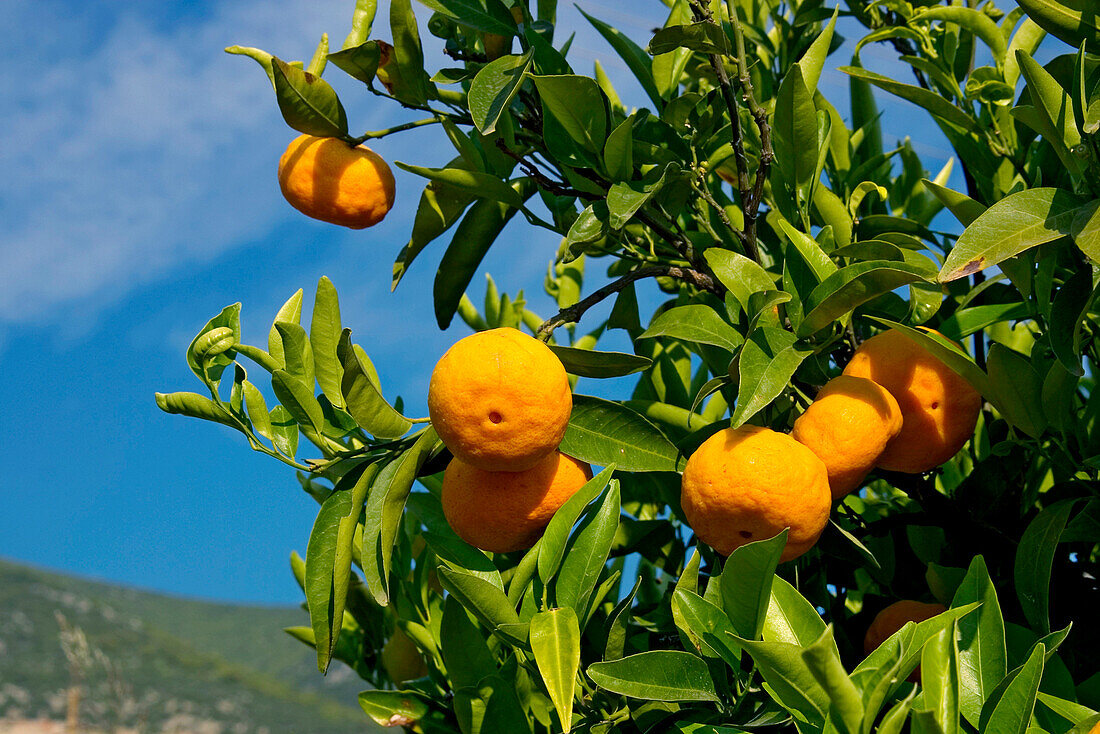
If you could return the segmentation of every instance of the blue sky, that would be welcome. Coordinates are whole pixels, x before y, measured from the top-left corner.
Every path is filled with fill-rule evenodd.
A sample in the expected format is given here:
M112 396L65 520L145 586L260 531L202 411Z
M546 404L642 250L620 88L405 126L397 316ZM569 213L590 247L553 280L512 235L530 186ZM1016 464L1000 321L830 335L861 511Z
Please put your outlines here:
M284 465L249 451L240 435L218 426L162 413L153 404L153 392L199 389L182 356L194 332L225 305L242 300L244 341L264 346L271 317L291 292L304 287L309 302L318 277L329 274L340 292L343 317L377 364L388 396L403 395L410 414L423 415L427 377L439 354L468 330L459 322L446 334L436 329L429 295L443 240L421 255L396 293L388 292L392 261L406 240L422 181L399 170L397 207L381 225L359 233L311 221L284 204L275 179L276 160L294 134L283 123L261 70L250 60L221 53L230 44L258 46L286 58L308 58L323 31L338 43L347 32L352 0L74 3L57 0L8 0L0 5L0 26L20 30L0 41L2 124L8 143L0 164L0 319L2 442L11 471L0 526L0 556L172 593L251 602L294 603L300 596L285 563L291 549L303 550L316 508ZM516 219L484 266L509 293L523 287L537 311L551 313L541 280L557 243ZM562 2L561 26L580 31L570 59L584 73L598 56L628 103L643 99L620 61L568 4ZM376 129L416 118L397 106L374 99L334 67L325 75L341 93L354 131ZM452 156L433 127L372 143L385 158L439 166ZM663 21L664 5L652 0L630 15L604 0L584 7L644 43L649 29ZM913 133L913 109L900 105L886 113L887 130ZM821 87L833 101L845 99L844 76L829 70ZM917 146L927 168L936 172L946 159L945 146ZM424 33L430 64L440 65L435 39ZM389 37L384 7L374 35ZM484 280L478 275L470 295L478 301ZM843 51L830 59L833 68L849 61Z

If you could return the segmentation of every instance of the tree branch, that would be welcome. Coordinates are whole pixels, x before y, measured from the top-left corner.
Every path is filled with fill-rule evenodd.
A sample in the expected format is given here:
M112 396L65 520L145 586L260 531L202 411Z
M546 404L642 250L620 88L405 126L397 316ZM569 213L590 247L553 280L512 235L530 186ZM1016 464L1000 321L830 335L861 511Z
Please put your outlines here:
M585 312L611 295L619 292L632 282L651 277L670 277L678 279L720 296L724 296L725 288L711 276L691 269L674 266L647 266L630 272L602 287L575 304L560 310L558 314L548 319L539 326L535 336L543 341L548 341L555 329L565 324L578 322Z

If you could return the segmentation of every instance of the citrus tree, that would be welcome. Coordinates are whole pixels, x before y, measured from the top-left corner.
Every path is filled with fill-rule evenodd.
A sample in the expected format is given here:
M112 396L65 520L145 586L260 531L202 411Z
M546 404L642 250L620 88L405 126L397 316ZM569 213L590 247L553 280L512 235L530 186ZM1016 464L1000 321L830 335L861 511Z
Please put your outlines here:
M487 340L443 357L428 388L431 419L409 419L386 395L367 353L343 326L334 285L322 278L307 320L300 290L277 313L265 348L241 342L238 303L209 320L189 347L186 360L206 392L157 394L160 408L237 428L252 447L294 468L303 489L321 505L303 558L291 556L312 625L287 631L316 649L321 672L337 660L367 681L359 703L372 720L418 732L729 732L779 728L803 732L1087 732L1099 722L1100 392L1094 393L1100 348L1095 264L1100 263L1100 40L1094 2L1031 0L1016 5L850 0L834 11L819 0L666 0L668 21L649 38L632 39L588 13L584 15L645 91L644 108L626 107L598 62L591 77L574 67L553 0L421 0L431 37L422 39L410 0L388 3L389 41L379 40L374 0L359 0L341 49L322 41L309 63L288 62L258 49L230 47L263 65L287 125L305 135L289 147L279 174L288 200L311 216L361 228L379 220L395 201L387 163L355 146L416 127L436 126L456 152L444 167L398 163L424 180L408 242L395 257L393 286L433 240L444 238L433 288L435 319L446 330L457 317ZM473 274L515 215L561 240L543 284L559 312L533 314L519 289L468 295ZM876 96L935 123L954 149L966 191L947 187L953 164L929 174L912 143L884 140ZM363 83L362 91L411 111L407 124L355 136L337 94L321 75L333 66ZM632 398L618 402L571 392L578 376L631 381ZM859 53L872 43L896 53L899 79L863 68ZM818 86L823 69L838 66L850 82L847 98L828 100ZM654 313L640 307L636 287L654 279L665 297ZM442 48L452 64L425 70L422 42ZM628 335L630 353L600 348L613 329ZM859 38L839 61L837 24ZM611 315L595 320L591 308L606 301ZM479 465L493 451L512 458ZM361 203L365 216L339 219Z

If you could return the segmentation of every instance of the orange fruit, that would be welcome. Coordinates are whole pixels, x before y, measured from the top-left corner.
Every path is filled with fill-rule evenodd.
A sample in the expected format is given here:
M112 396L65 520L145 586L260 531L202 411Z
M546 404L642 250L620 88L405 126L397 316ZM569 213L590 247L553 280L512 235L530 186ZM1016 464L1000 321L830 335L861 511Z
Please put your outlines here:
M981 406L981 396L968 382L922 346L899 330L889 330L870 338L861 345L843 371L845 375L868 378L881 385L893 395L901 410L903 421L902 430L888 443L876 466L887 470L910 473L921 473L936 467L951 459L973 434Z
M813 546L827 523L831 501L826 466L812 451L787 435L757 426L743 426L736 429L725 429L708 438L689 458L682 477L682 505L686 518L697 536L725 556L744 544L773 537L785 528L789 528L787 543L780 561L788 561L803 554Z
M945 612L948 608L938 603L926 603L913 600L901 600L884 608L875 616L864 637L864 652L869 654L910 621L919 623ZM920 665L907 678L912 682L920 682Z
M823 387L807 410L795 421L791 436L814 452L826 465L833 500L838 499L857 489L883 452L887 444L902 429L902 415L896 400L885 388L866 378L841 375L831 380Z
M303 213L315 219L356 229L368 227L380 222L392 207L395 195L395 182L389 166L380 156L365 146L351 147L339 139L302 135L290 143L279 161L278 178L283 195L291 205Z
M572 398L568 377L562 364L546 344L513 328L499 328L473 334L458 341L440 359L433 371L429 385L428 406L432 425L455 457L472 466L489 471L521 471L532 467L555 451L563 438L572 408Z
M422 677L428 674L428 669L423 657L415 644L399 626L383 647L381 654L382 665L390 679L396 684Z
M491 472L476 468L457 458L453 459L445 470L442 491L442 505L446 519L456 534L469 544L487 551L502 553L529 548L539 539L553 515L566 501L593 476L589 464L555 451L530 469L518 472Z

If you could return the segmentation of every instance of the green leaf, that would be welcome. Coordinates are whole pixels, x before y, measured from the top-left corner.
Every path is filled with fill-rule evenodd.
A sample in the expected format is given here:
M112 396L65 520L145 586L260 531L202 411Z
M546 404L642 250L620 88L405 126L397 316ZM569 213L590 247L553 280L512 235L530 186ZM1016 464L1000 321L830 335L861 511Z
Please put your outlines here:
M1007 46L1004 35L993 20L986 13L966 7L940 7L922 10L912 16L909 20L910 24L921 21L942 20L956 24L977 36L989 47L998 66L1003 66L1006 58Z
M350 76L369 86L373 86L381 57L381 49L376 41L366 41L360 44L351 46L345 46L342 50L328 54L328 60Z
M1028 526L1021 537L1017 550L1014 571L1016 591L1025 617L1034 630L1041 634L1050 633L1049 602L1051 571L1056 550L1074 504L1075 500L1063 500L1044 509Z
M835 10L829 22L803 55L798 64L802 74L804 83L811 96L816 92L819 79L832 44L836 21L840 10Z
M346 113L334 89L321 78L272 56L271 68L278 106L286 123L293 129L306 134L323 137L342 137L348 135L348 123Z
M679 452L663 433L642 416L621 404L589 396L575 395L569 424L559 449L565 454L599 466L616 465L620 470L633 472L656 471L676 471Z
M455 689L476 685L483 678L497 672L497 665L482 633L455 596L448 596L443 603L442 619L440 623L440 650L450 680Z
M832 260L821 248L817 241L811 237L797 230L784 219L780 219L779 224L783 232L794 246L805 263L813 271L818 283L824 280L838 270L837 266Z
M659 314L652 322L649 327L639 338L669 337L685 341L716 346L735 354L744 340L736 330L721 318L718 313L708 306L700 304L690 304L673 308Z
M972 562L952 601L953 608L977 602L983 604L973 613L958 620L958 660L960 685L959 708L964 718L976 728L979 723L981 709L985 701L1007 673L1007 659L1004 623L996 591L990 578L983 557L978 555Z
M1074 240L1079 249L1094 263L1100 263L1100 200L1092 202L1081 210L1072 227Z
M999 699L991 699L987 705L993 706L981 730L983 734L1025 734L1030 722L1044 668L1045 656L1045 647L1041 644L1037 644L1026 662L1006 688Z
M488 135L494 132L500 117L507 108L522 85L526 74L531 65L533 52L530 50L521 56L508 55L497 59L482 67L471 83L468 95L468 104L474 124L483 135Z
M389 405L370 376L368 369L351 343L351 329L344 329L339 340L337 352L343 366L341 389L349 413L362 428L370 434L378 438L398 438L408 432L412 425L410 421Z
M429 714L429 707L418 692L406 691L391 691L374 689L361 692L358 696L359 703L364 712L379 726L393 726L395 721L411 725Z
M566 607L538 613L530 620L530 644L539 670L558 715L563 730L570 730L576 676L580 663L580 634L578 618L572 608Z
M884 667L900 646L902 653L896 686L900 686L919 663L922 650L927 641L957 620L973 612L978 606L977 602L950 609L936 616L918 623L909 622L872 652L856 667L853 676L865 671Z
M332 405L338 408L343 408L345 403L341 390L341 383L343 368L337 353L337 347L341 333L341 319L337 292L331 281L323 275L318 282L310 329L309 339L313 356L317 382Z
M272 387L273 391L284 407L303 429L319 436L322 432L324 424L324 418L323 411L314 394L311 383L307 384L300 378L284 370L276 370L272 375Z
M867 302L907 284L931 279L935 273L922 265L886 260L872 260L852 264L840 269L817 286L804 301L805 316L798 329L798 335L804 337L813 334Z
M501 203L482 199L475 203L462 218L438 267L433 286L434 309L438 325L444 330L450 324L465 290L485 255L504 227L516 213L516 209ZM512 186L524 202L534 191L533 183L525 178L513 181Z
M591 78L574 75L559 75L537 76L531 75L532 79L539 93L545 114L553 116L572 140L580 149L597 154L602 152L607 136L608 114L606 100L598 85Z
M548 524L538 545L537 567L539 577L545 585L549 585L557 572L572 530L582 512L607 486L615 469L613 464L608 466L579 489L557 510Z
M964 131L977 131L976 122L967 114L936 93L919 87L898 82L880 74L852 66L838 67L840 71L860 80L868 82L884 90L922 107L940 121L950 124Z
M992 343L987 356L987 369L990 386L995 396L991 400L1009 423L1031 437L1038 438L1047 427L1047 420L1044 412L1042 396L1043 379L1025 356L998 343Z
M954 623L930 638L923 648L921 659L921 684L923 691L923 705L932 714L939 730L946 734L957 734L959 730L960 685L959 680L959 652L956 646L956 631Z
M1032 103L1043 119L1052 143L1056 141L1068 151L1081 143L1081 139L1071 102L1070 97L1055 78L1024 50L1016 50L1016 59L1020 69L1027 81ZM1073 161L1068 155L1064 160ZM1055 146L1056 151L1060 146Z
M604 352L550 344L550 348L560 360L568 373L588 378L607 378L623 376L647 369L652 363L652 359L621 352Z
M510 38L518 33L515 21L500 0L419 0L422 4L462 25L482 31L504 36Z
M471 612L488 628L509 644L526 648L527 642L527 625L522 623L503 591L484 579L465 571L440 566L437 572L443 587L460 602L464 608Z
M750 296L755 293L775 289L775 279L762 267L751 259L732 251L709 247L703 254L705 259L718 279L740 303L743 309L748 310Z
M381 606L389 605L389 574L394 544L400 527L406 501L417 475L424 464L441 443L433 428L429 427L422 432L413 446L385 465L378 474L372 485L365 509L362 544L364 580L374 599Z
M777 575L772 581L770 602L762 630L763 640L771 642L782 642L807 647L820 637L826 630L826 625L813 605L800 594L791 584Z
M627 118L610 133L604 147L603 156L604 164L608 174L613 182L628 181L633 177L634 168L633 155L633 128L634 116Z
M722 55L729 53L729 42L722 28L714 22L703 21L685 25L674 25L657 30L647 47L650 54L656 56L681 48L686 48L700 53Z
M378 464L371 464L348 473L338 482L333 492L320 508L308 542L306 556L305 595L315 637L319 671L326 673L340 633L348 586L350 581L353 550L354 531L362 510L368 488L378 472Z
M992 399L992 390L987 376L959 346L936 334L906 326L890 320L874 317L869 317L874 321L899 331L915 341L967 381L980 393L988 399Z
M272 70L272 61L274 57L269 53L257 48L234 45L225 48L224 51L229 54L246 56L252 58L263 68L274 88L274 78Z
M772 583L779 560L786 546L788 533L786 528L774 537L745 544L734 550L725 563L720 577L722 605L732 624L736 634L747 639L759 639L764 625L771 598Z
M315 382L315 365L314 356L309 339L304 329L296 323L275 322L274 327L279 335L283 350L284 370L305 385L311 393Z
M178 414L211 421L239 429L239 425L225 409L207 397L196 393L188 392L176 392L172 393L155 393L155 400L157 405L162 411L172 414Z
M830 625L815 642L803 649L801 657L817 682L830 698L830 708L829 715L839 723L842 729L854 734L859 731L864 714L860 692L847 674L841 662Z
M801 719L818 728L824 724L830 705L829 695L818 682L803 658L801 645L778 642L755 641L734 637L735 641L749 653L770 689L769 692L778 703Z
M353 14L351 29L343 44L345 49L363 44L370 36L377 9L377 0L357 0Z
M202 355L197 352L200 343L208 333L220 329L227 328L231 330L235 338L235 342L240 342L240 317L241 303L236 303L225 308L205 324L189 345L186 352L186 360L193 373L209 386L216 386L225 368L229 366L233 361L232 357L225 352L204 359Z
M938 277L939 282L949 282L982 270L1033 247L1072 233L1072 225L1082 210L1089 205L1069 192L1053 188L1034 188L1011 194L993 205L969 225L946 258Z
M424 58L417 23L410 0L391 0L389 17L393 42L393 59L392 63L396 66L401 83L394 86L394 95L403 102L422 105L427 99L428 95L427 87L429 83L424 68Z
M529 734L532 729L517 695L514 670L509 672L507 668L499 673L483 678L476 686L460 689L455 692L453 707L462 731L471 734L493 734L497 732L515 732L519 734Z
M435 169L412 165L397 161L396 165L403 170L452 187L482 199L495 201L517 208L522 206L524 199L519 192L507 182L492 174L473 171L461 168Z
M273 361L277 364L278 368L284 367L286 362L282 338L279 330L276 325L280 323L298 324L300 321L302 304L303 290L299 288L280 308L274 319L268 335L268 352Z
M702 654L719 657L735 671L740 666L741 649L734 641L734 630L728 617L720 607L706 600L693 591L683 588L679 588L674 591L672 599L672 611L679 627L687 632L692 645Z
M1027 307L1023 302L1013 302L1009 303L985 304L958 309L942 321L937 330L949 338L959 341L966 337L983 330L999 322L1024 319L1029 315Z
M1066 280L1058 292L1051 306L1049 321L1049 337L1051 349L1060 362L1070 374L1079 377L1085 375L1081 360L1082 330L1097 292L1093 288L1092 267L1079 270Z
M395 289L414 259L427 245L445 232L458 221L468 205L475 199L476 195L455 187L433 181L424 188L417 208L409 241L402 249L394 263L391 290ZM460 155L449 162L446 168L470 166Z
M786 389L792 376L804 359L811 354L812 350L798 345L796 336L780 328L767 326L757 329L743 345L736 363L739 384L736 404L731 417L731 427L736 428L742 425L770 403Z
M612 480L602 499L591 507L570 539L562 558L560 567L552 582L555 598L558 604L572 607L582 619L586 619L587 605L607 560L619 525L620 511L620 493L617 480Z
M618 30L603 22L585 13L583 9L577 8L581 13L598 31L619 55L638 81L658 111L663 109L664 103L657 89L653 79L652 62L650 56L629 38Z
M708 668L703 660L687 652L668 650L659 650L640 653L613 661L593 663L587 670L588 675L600 688L632 698L661 701L701 701L718 702L718 698Z
M804 81L800 65L794 64L784 77L777 94L772 133L776 154L776 166L792 190L801 190L809 185L815 171L818 157L818 132L817 119L812 97Z

